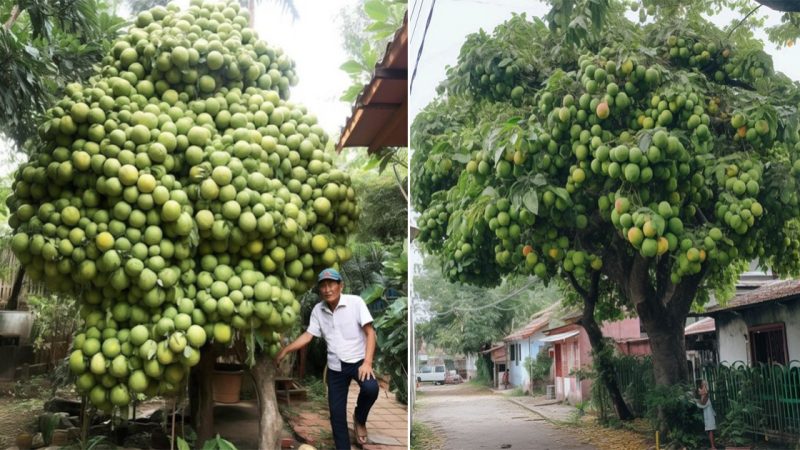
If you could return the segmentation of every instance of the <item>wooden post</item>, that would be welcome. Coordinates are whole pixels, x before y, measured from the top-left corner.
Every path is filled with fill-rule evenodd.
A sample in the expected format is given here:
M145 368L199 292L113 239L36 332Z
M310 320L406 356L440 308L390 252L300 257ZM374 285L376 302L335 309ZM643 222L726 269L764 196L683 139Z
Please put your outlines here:
M189 389L190 411L193 424L197 434L196 448L202 448L204 442L213 438L214 424L213 413L214 407L212 381L216 356L215 347L211 344L206 344L201 350L201 358L199 363L192 369L190 374Z
M23 266L20 266L16 274L12 288L10 296L6 305L5 309L10 311L17 310L19 305L19 298L23 287L23 283L25 275L25 270Z

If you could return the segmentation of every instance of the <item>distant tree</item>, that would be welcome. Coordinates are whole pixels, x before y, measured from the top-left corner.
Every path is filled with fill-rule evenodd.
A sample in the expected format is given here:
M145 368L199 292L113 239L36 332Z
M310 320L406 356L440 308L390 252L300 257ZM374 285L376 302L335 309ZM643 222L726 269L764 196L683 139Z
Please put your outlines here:
M113 40L124 23L122 19L113 15L109 4L102 0L34 0L28 1L0 0L0 62L0 86L0 133L9 138L17 149L22 148L24 143L36 135L36 117L50 106L68 83L85 81L93 72L93 65L101 60Z

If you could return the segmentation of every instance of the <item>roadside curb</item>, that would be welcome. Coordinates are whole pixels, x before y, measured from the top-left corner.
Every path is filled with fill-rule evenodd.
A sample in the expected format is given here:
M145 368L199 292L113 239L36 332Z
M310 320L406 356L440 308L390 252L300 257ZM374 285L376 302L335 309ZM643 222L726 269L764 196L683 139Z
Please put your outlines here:
M513 398L509 397L507 400L525 409L536 414L549 423L555 425L560 424L556 421L551 419L546 416L540 411L533 407L527 405ZM549 403L552 404L554 403Z

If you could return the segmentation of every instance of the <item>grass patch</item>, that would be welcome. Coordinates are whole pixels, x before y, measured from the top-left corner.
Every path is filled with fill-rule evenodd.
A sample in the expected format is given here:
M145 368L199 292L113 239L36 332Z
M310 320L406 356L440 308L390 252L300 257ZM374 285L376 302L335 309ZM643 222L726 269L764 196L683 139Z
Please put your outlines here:
M490 380L483 378L474 378L468 381L467 382L467 383L473 386L480 387L492 387L491 380Z
M423 423L417 422L413 422L411 429L411 436L410 449L415 450L433 450L441 448L441 439L430 427Z
M509 394L509 395L513 397L521 397L526 395L525 391L522 388L518 387L513 388Z
M320 403L327 404L327 393L326 386L322 379L311 376L309 376L303 379L302 384L308 391L308 400L309 400L315 403Z

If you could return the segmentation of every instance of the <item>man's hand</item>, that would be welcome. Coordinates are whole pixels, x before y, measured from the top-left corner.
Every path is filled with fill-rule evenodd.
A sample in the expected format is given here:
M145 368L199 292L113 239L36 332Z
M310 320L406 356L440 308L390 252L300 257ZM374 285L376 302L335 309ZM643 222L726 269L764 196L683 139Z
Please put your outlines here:
M375 377L371 363L364 362L358 369L358 377L360 381L364 381L370 379L375 379Z
M287 347L283 347L276 356L275 359L275 365L278 366L280 365L282 361L286 356L287 352L286 353Z

